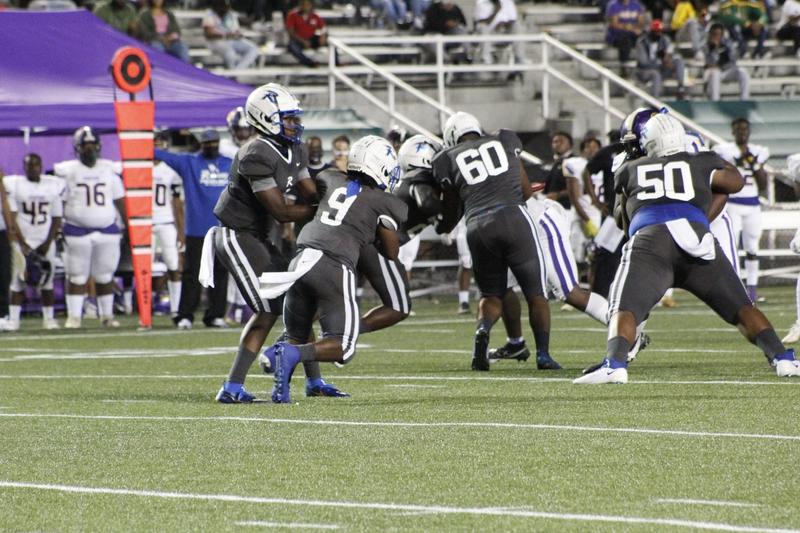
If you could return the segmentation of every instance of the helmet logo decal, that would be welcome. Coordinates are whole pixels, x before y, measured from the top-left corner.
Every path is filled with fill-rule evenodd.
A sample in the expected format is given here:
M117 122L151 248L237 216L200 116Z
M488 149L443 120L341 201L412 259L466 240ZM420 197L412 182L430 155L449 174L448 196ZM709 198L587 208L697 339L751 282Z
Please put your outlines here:
M274 91L267 91L264 95L262 99L264 100L268 100L272 103L276 105L277 105L278 101L278 94Z

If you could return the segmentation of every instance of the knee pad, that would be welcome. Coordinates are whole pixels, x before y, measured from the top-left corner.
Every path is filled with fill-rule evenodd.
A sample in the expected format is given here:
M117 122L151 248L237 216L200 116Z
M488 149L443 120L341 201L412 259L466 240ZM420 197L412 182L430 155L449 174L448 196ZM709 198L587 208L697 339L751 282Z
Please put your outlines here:
M85 285L88 281L88 275L79 275L75 276L68 276L68 281L73 284L78 285Z

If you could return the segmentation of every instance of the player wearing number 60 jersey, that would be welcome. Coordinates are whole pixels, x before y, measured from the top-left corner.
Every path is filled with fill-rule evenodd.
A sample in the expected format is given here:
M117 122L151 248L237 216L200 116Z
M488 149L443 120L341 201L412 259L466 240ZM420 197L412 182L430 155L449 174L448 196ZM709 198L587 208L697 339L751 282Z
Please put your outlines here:
M433 160L433 174L444 193L442 223L436 228L439 233L450 232L458 220L462 206L467 227L467 241L473 260L474 275L481 293L472 364L473 370L489 371L488 348L490 330L501 314L503 297L507 287L507 275L509 267L520 284L528 305L537 348L537 359L549 361L549 308L544 293L545 277L543 256L534 223L523 204L531 194L530 183L520 161L521 142L514 132L502 130L493 135L483 135L478 119L467 113L459 112L449 118L443 131L445 149Z
M709 229L709 219L713 219L723 207L728 194L739 192L744 181L738 171L713 153L707 152L691 155L686 152L686 136L680 121L666 114L656 114L645 123L641 133L641 147L648 156L625 163L615 174L615 189L618 194L619 211L631 238L623 249L622 260L610 292L609 305L609 332L606 358L600 368L579 378L574 383L627 383L627 356L634 339L636 328L662 296L666 289L673 286L686 289L703 301L728 323L738 326L748 340L761 348L780 376L800 376L800 368L792 350L786 350L768 320L750 301L744 287Z
M112 278L119 262L121 231L116 224L117 210L122 216L122 220L126 220L123 198L124 190L119 174L120 164L99 157L101 146L99 137L90 127L86 126L75 131L72 144L79 159L58 163L54 166L55 174L65 179L64 198L64 222L63 231L66 243L66 273L69 281L66 299L68 317L64 327L71 328L80 328L83 303L87 283L90 276L95 280L100 318L106 327L115 327L119 325L113 318L113 295Z

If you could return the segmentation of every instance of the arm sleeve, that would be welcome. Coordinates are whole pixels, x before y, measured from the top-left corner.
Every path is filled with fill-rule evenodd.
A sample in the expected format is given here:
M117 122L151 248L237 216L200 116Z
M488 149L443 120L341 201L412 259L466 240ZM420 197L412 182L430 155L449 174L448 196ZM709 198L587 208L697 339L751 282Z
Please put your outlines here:
M176 154L165 150L155 149L154 154L154 158L162 161L183 177L185 176L185 172L187 165L187 160L188 156L183 154Z
M238 172L250 182L253 192L258 192L277 187L277 181L274 179L275 171L273 163L265 158L254 154L247 154L239 160Z
M300 148L299 154L301 163L301 167L294 181L298 181L311 178L308 168L309 160L308 155L308 151L307 147L304 143Z
M449 157L443 153L439 153L434 159L432 163L432 173L434 182L438 184L443 189L451 188L453 184L451 177L449 174Z
M9 206L10 211L14 212L18 211L17 203L15 197L15 187L16 179L11 176L6 176L2 178L3 189L5 189L7 201Z
M515 132L508 130L502 129L499 130L497 135L503 144L508 150L512 150L518 157L522 150L522 145L521 141L518 136Z
M112 200L117 200L125 197L125 190L120 177L116 175L114 175L111 181L112 187Z

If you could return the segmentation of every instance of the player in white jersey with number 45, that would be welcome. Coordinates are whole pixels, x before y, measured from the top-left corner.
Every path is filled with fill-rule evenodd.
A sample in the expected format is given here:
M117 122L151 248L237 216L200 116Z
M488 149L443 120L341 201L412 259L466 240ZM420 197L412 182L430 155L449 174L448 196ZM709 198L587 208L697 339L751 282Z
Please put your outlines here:
M183 215L183 207L179 192L182 182L181 177L164 162L156 161L153 168L153 190L152 221L153 237L161 251L161 257L167 268L170 309L172 317L177 315L180 300L181 288L181 276L179 254L184 245ZM164 137L157 136L157 142L161 141Z
M7 176L2 180L7 192L11 212L19 231L19 242L22 252L26 257L27 268L21 272L15 272L11 281L10 330L19 330L21 309L25 299L25 290L28 283L41 290L43 322L44 329L58 329L59 325L54 318L53 272L56 255L55 239L61 227L63 182L52 176L42 176L42 160L38 154L32 153L24 157L25 176Z
M113 275L119 262L121 232L116 222L118 210L123 220L127 219L123 202L124 190L119 173L119 165L105 159L99 159L101 147L99 136L89 127L85 126L76 131L73 138L73 145L78 159L55 164L55 173L66 180L64 192L64 233L66 244L66 259L65 263L68 285L66 298L68 319L65 324L65 328L79 328L87 283L90 276L95 280L99 312L103 325L107 327L118 327L119 323L113 319Z

